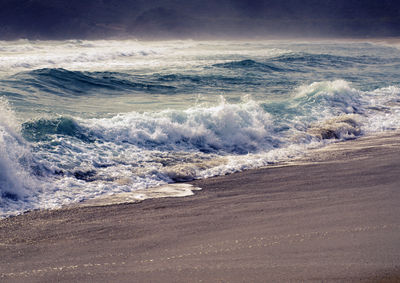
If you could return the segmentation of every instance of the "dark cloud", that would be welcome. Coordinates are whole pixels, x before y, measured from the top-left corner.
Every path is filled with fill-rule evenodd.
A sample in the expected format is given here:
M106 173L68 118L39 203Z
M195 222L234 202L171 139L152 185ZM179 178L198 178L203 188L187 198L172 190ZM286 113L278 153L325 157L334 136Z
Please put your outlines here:
M243 38L254 37L286 37L301 36L324 37L328 36L361 37L400 36L400 2L396 0L269 0L262 1L252 0L136 0L0 0L0 39L28 38L51 39L78 38L100 38L117 36L130 36L142 38L202 38L239 37Z

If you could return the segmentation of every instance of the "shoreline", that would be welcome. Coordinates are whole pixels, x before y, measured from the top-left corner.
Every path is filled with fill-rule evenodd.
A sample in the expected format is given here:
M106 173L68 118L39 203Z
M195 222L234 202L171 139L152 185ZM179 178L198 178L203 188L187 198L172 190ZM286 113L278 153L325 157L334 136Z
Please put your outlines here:
M132 192L120 193L112 195L101 196L93 199L85 200L79 203L70 204L55 210L77 207L105 206L123 204L139 203L146 200L160 198L177 198L193 196L198 191L202 191L201 187L195 185L211 179L220 178L224 176L229 176L235 174L256 170L260 170L285 167L290 166L309 165L316 162L320 163L327 162L341 162L340 158L357 148L366 148L372 146L384 145L381 143L391 139L395 135L400 135L400 131L388 131L359 137L359 138L342 141L333 142L324 146L310 149L302 155L289 160L285 160L256 168L248 169L224 175L220 175L207 178L203 178L187 181L177 182L150 188L136 190ZM376 143L377 139L382 142L378 145ZM353 153L352 158L361 158L356 156ZM353 146L355 142L358 146ZM383 146L389 146L390 143ZM28 211L24 213L30 213Z
M124 203L105 206L71 207L54 210L38 210L0 220L0 278L6 282L22 282L28 279L32 282L55 281L65 282L90 280L102 282L111 281L128 282L134 278L138 281L162 281L166 278L175 282L204 281L250 282L304 280L308 281L335 280L355 281L400 280L400 209L398 205L400 198L400 132L389 132L333 144L309 152L302 158L280 165L248 170L228 175L192 181L188 183L203 189L189 197L148 199L138 203Z

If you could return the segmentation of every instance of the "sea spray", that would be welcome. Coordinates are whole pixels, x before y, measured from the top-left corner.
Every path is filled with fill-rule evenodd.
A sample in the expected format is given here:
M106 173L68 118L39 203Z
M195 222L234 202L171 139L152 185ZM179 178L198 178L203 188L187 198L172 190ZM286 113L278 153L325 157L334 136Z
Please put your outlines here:
M25 197L30 194L30 190L34 188L35 182L29 173L29 164L32 158L28 146L24 140L20 135L20 126L16 120L15 116L8 103L5 99L0 99L0 194L2 198L8 198L14 201L16 201Z
M250 100L242 103L231 104L223 100L217 106L211 107L199 106L190 108L184 111L168 110L155 113L139 113L135 112L119 115L110 119L93 119L80 122L88 129L89 134L103 140L121 143L128 143L147 148L157 148L165 150L198 150L202 152L215 152L222 151L228 153L245 153L259 149L265 149L271 146L270 141L273 134L273 128L270 116L254 101Z

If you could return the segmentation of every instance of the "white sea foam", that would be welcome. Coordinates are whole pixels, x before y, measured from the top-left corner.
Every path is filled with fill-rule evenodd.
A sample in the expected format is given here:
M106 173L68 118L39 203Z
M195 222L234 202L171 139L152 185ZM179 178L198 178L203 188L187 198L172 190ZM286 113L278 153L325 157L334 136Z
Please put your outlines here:
M367 114L368 119L366 132L377 132L389 130L394 130L399 129L400 125L400 87L391 86L389 87L381 88L368 93L368 97L369 105L367 108Z
M7 198L16 201L28 197L31 193L30 189L37 185L35 181L28 172L28 168L32 158L28 146L20 135L19 133L20 127L15 118L13 113L8 104L4 99L0 99L0 197L1 195L0 202Z
M212 107L196 106L183 111L167 110L155 113L139 113L135 112L116 116L110 119L93 119L80 122L87 127L91 133L103 140L117 142L126 142L144 147L153 147L188 150L192 149L212 152L220 150L227 152L245 152L257 149L266 149L271 146L266 138L273 136L273 127L271 117L255 101L251 100L238 104L230 104L223 100L219 105Z
M140 189L130 192L121 193L117 194L111 194L81 202L78 206L102 206L116 204L129 203L133 203L140 202L147 199L155 198L178 197L184 197L193 195L195 191L201 190L201 188L195 187L189 184L169 184L167 185L159 186L147 189Z

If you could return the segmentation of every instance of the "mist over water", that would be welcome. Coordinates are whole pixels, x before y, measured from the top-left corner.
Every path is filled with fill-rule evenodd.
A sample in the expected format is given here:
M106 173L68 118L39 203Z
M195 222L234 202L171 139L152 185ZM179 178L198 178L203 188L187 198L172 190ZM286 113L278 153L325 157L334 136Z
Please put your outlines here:
M337 0L333 1L297 0L223 0L216 1L206 0L110 0L106 1L90 0L73 0L65 1L43 0L1 0L0 5L0 39L16 39L20 38L37 39L101 39L113 37L131 37L145 39L183 39L272 38L297 38L301 37L316 38L349 37L368 38L400 36L400 3L392 0Z
M267 41L179 41L145 42L129 40L72 41L34 41L20 40L0 43L0 212L4 216L38 208L53 208L101 196L149 188L169 183L210 177L262 166L298 157L308 149L372 133L397 129L400 121L400 90L399 86L400 54L398 47L380 44L358 43Z

